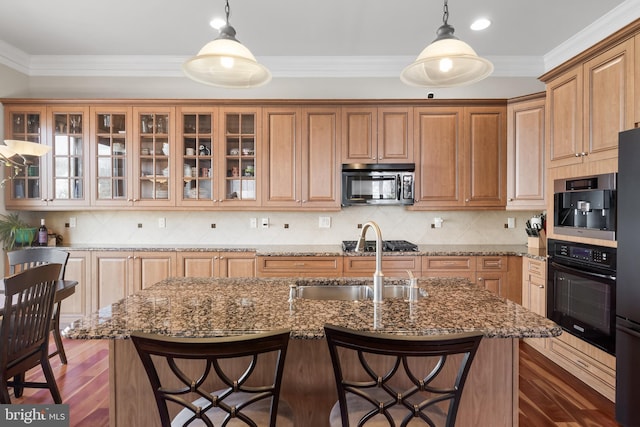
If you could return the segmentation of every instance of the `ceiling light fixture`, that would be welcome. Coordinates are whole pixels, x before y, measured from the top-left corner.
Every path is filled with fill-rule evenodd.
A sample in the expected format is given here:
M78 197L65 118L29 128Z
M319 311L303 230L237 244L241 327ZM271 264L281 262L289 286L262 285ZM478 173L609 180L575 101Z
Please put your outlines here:
M422 51L415 61L403 70L400 77L405 84L422 87L450 87L467 85L482 80L492 73L494 67L492 63L486 59L479 57L469 45L454 36L454 28L448 24L448 1L444 0L443 25L438 28L436 39Z
M262 86L271 80L271 74L269 70L258 62L251 52L235 38L236 32L234 28L229 25L229 16L230 10L228 0L225 7L226 21L225 25L221 27L219 36L207 44L199 51L198 55L187 60L182 67L184 73L193 80L205 84L228 88L246 88Z
M23 173L23 168L33 164L33 158L43 156L51 150L51 147L49 146L28 141L10 140L4 140L5 145L0 145L0 161L5 163L5 166L13 169L13 174L0 181L0 186L4 186L6 181L14 178Z

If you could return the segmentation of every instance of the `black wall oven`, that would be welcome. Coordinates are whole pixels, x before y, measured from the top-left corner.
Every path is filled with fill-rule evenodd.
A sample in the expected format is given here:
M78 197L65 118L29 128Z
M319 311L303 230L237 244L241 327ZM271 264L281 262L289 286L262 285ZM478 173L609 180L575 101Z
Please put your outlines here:
M566 331L582 339L611 354L615 354L615 317L616 295L616 249L614 248L548 239L548 273L547 316L558 324Z

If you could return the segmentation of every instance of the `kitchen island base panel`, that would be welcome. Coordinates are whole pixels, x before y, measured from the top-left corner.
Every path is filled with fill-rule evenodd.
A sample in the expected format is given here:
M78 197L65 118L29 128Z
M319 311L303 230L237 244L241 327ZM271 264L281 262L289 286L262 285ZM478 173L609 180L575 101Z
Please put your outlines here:
M458 413L456 426L461 427L484 425L500 426L505 425L518 426L518 340L514 338L484 338L470 370ZM330 410L337 398L332 367L326 341L322 339L292 339L289 344L285 365L281 395L293 408L296 426L315 427L327 427ZM110 341L110 426L156 427L159 419L155 402L146 374L130 339L115 339Z

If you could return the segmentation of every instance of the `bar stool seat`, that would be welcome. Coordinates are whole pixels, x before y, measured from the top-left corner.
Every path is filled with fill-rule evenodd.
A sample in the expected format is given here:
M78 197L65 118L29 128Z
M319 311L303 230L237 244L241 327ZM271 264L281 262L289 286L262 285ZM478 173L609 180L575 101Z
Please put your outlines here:
M467 376L483 335L475 332L425 336L410 336L358 331L338 326L325 325L325 334L332 362L338 397L330 413L329 422L331 427L361 426L366 427L423 426L454 427L458 408Z
M234 336L209 338L196 338L174 337L138 332L131 333L131 338L148 376L163 427L176 426L253 426L288 427L293 426L293 412L287 402L279 398L290 330L285 329L275 331ZM169 404L176 408L177 415L171 419ZM211 392L212 384L221 384L224 388Z

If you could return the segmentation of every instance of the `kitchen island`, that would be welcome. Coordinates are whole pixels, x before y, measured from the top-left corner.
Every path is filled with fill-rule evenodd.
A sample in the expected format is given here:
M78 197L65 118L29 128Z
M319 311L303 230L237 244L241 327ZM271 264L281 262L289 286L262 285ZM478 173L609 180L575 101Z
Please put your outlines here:
M300 299L289 302L289 287L295 284L349 285L362 279L239 279L171 278L104 308L70 325L64 332L66 337L81 339L110 339L110 421L112 426L153 426L157 424L157 413L148 381L131 341L127 339L133 330L177 336L209 337L291 328L291 338L285 366L282 395L294 409L297 426L326 426L330 409L336 399L332 368L323 332L324 323L330 323L361 330L413 335L443 334L464 331L482 331L485 336L470 372L460 407L457 426L518 425L518 339L524 337L547 337L560 335L561 331L556 324L490 292L460 279L419 279L419 285L429 295L415 302L389 298L376 306L371 300L353 301L331 301Z

